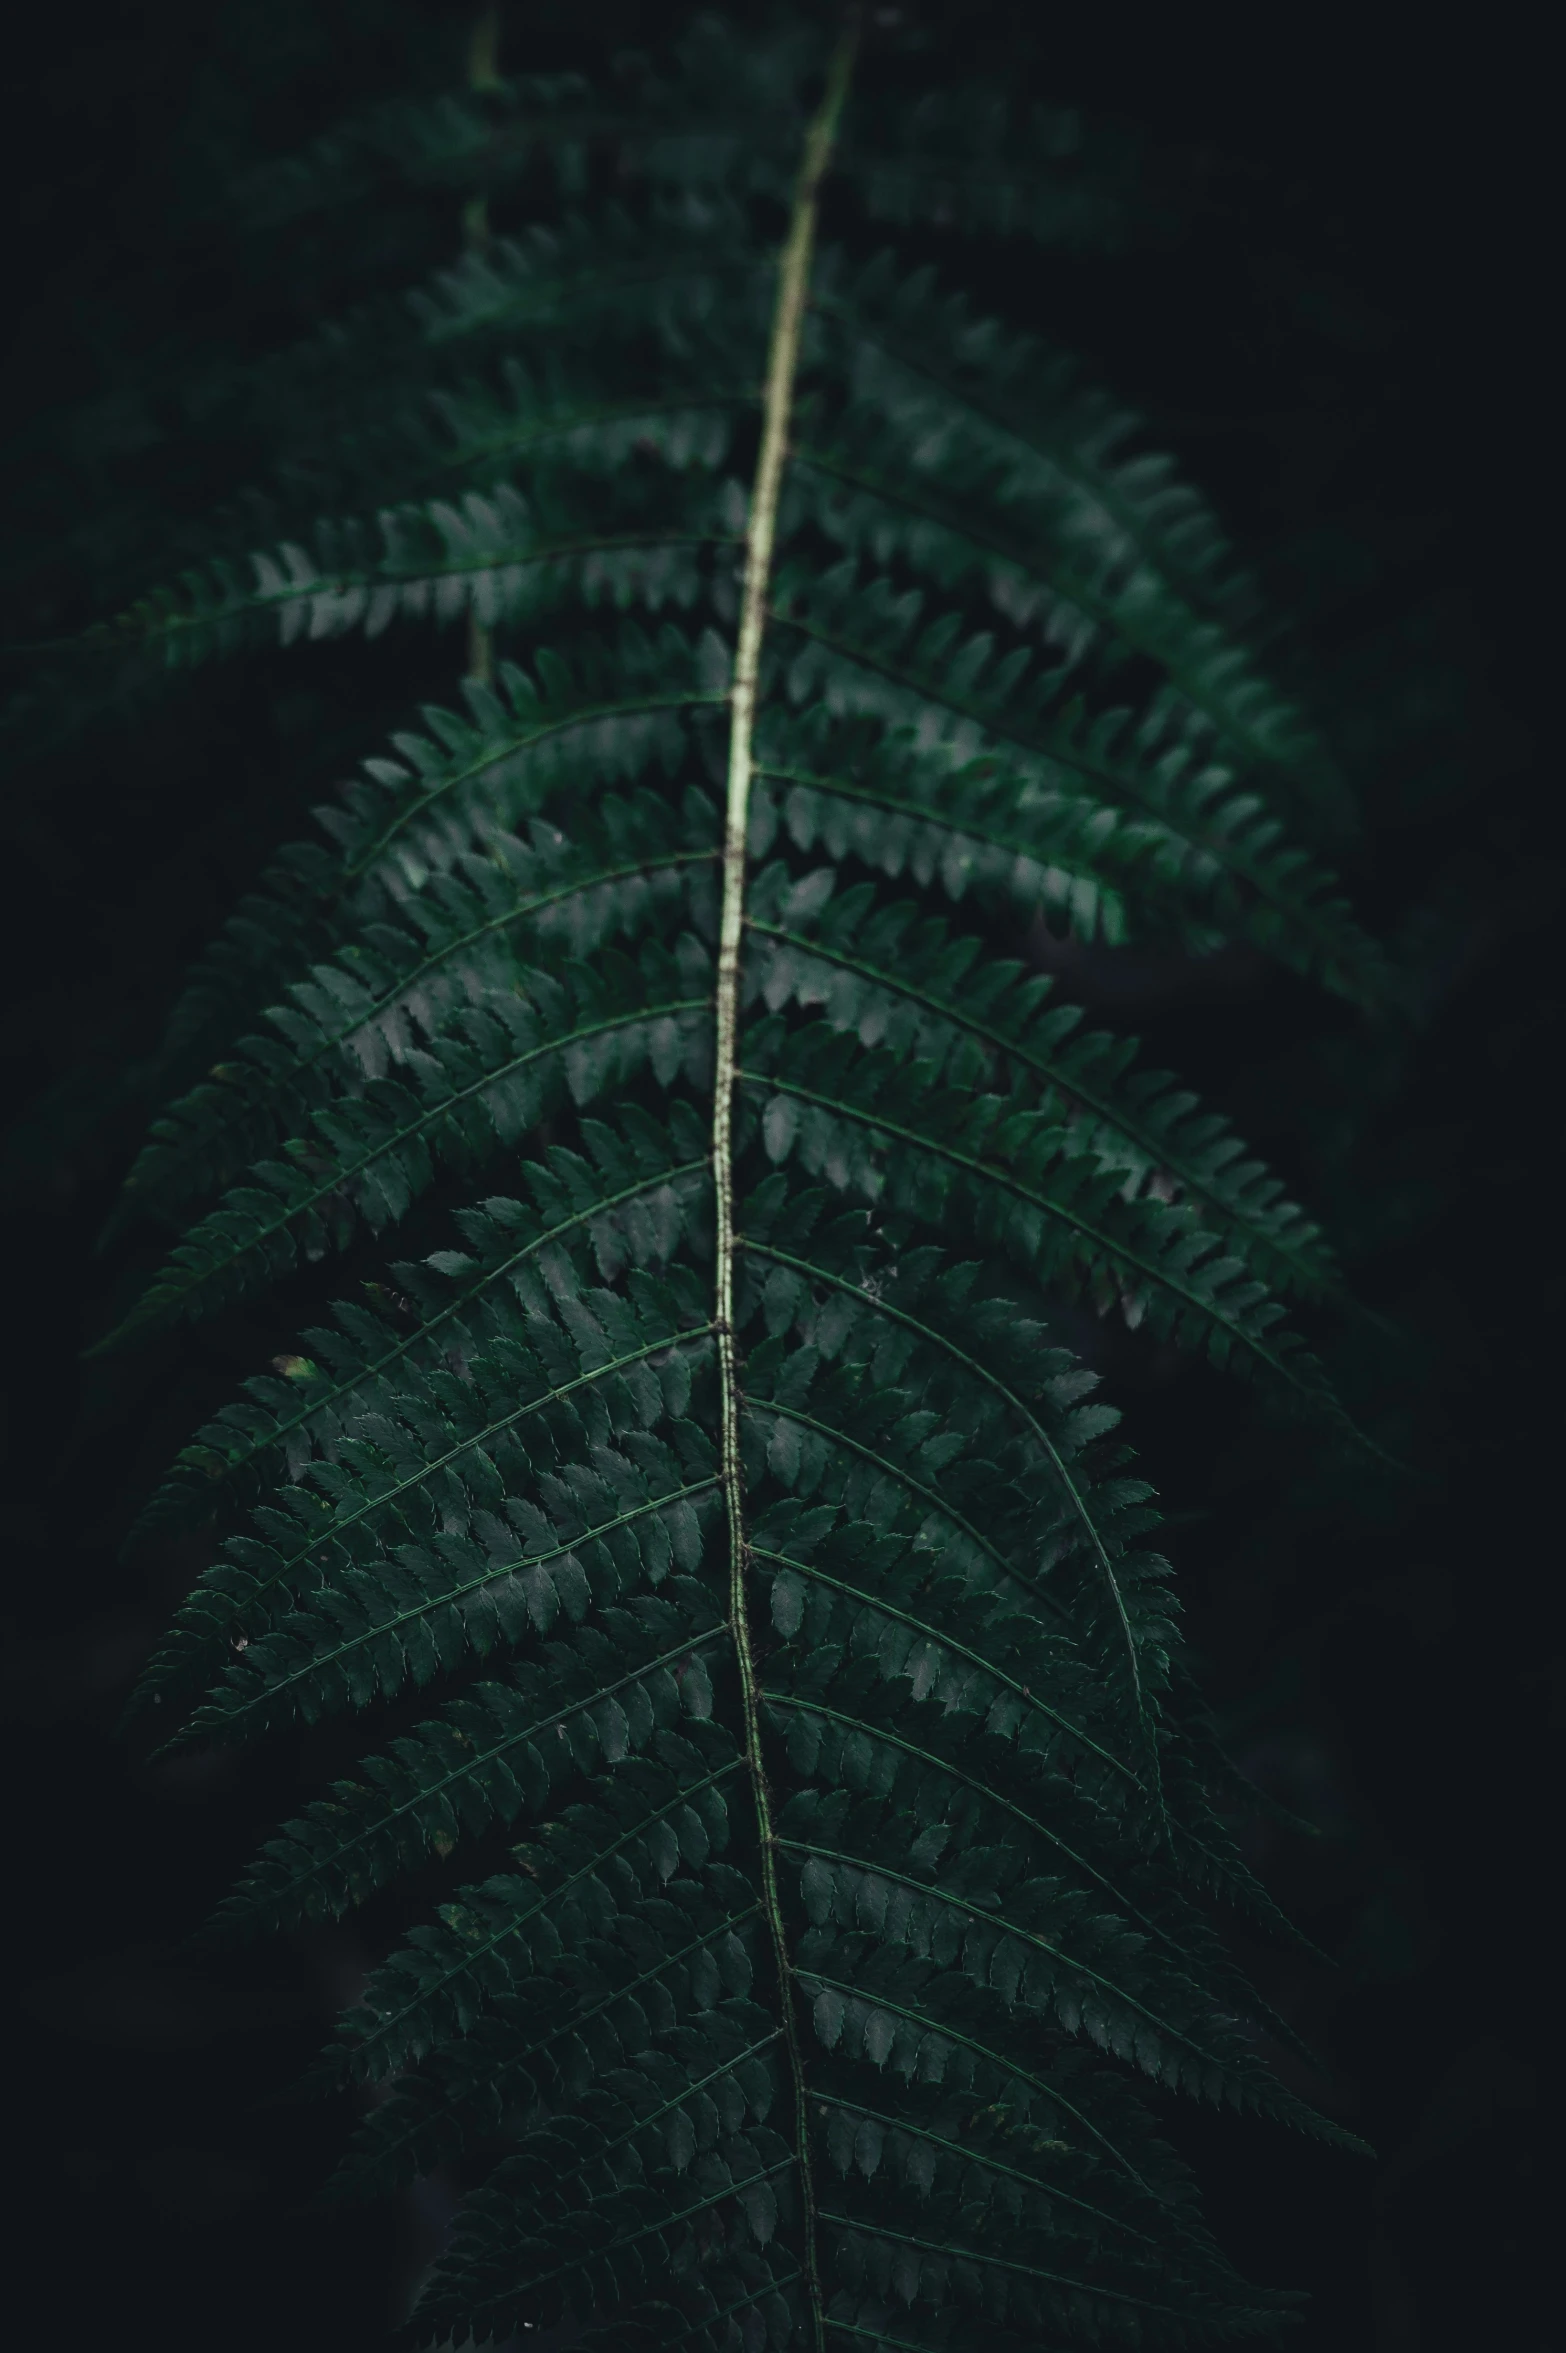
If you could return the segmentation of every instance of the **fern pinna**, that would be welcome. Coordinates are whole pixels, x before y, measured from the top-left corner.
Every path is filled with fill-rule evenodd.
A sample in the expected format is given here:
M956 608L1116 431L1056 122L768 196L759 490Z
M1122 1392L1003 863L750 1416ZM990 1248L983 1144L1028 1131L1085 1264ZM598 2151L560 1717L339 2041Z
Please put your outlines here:
M467 619L465 708L428 710L321 812L326 839L285 852L194 977L172 1038L239 1037L153 1128L120 1213L181 1231L111 1342L213 1310L417 1214L448 1219L447 1245L362 1287L193 1439L142 1522L221 1531L138 1695L173 1740L232 1741L429 1691L430 1702L267 1844L215 1923L223 1937L329 1919L447 1857L452 1891L377 1969L324 2062L330 2080L377 2087L338 2184L364 2194L450 2164L470 2194L414 2316L426 2340L568 2324L605 2348L1007 2347L1265 2335L1293 2306L1230 2269L1156 2120L1171 2091L1347 2141L1268 2070L1262 2038L1289 2039L1226 1954L1213 1906L1283 1929L1227 1827L1234 1787L1181 1658L1150 1492L1062 1335L1089 1306L1233 1368L1332 1430L1337 1409L1281 1304L1335 1289L1324 1238L1224 1124L993 944L1035 920L1085 941L1246 942L1360 1004L1388 983L1319 856L1350 820L1328 752L1251 652L1249 595L1206 508L1067 361L990 321L894 245L922 222L1061 241L1102 209L1069 122L960 92L905 105L850 22L835 44L698 27L668 73L510 83L352 124L270 187L283 222L410 170L472 189L466 254L404 308L374 308L265 372L283 502L347 484L364 506L244 562L219 559L97 633L130 661L181 663L252 642ZM559 175L556 215L502 239L482 208L510 172Z

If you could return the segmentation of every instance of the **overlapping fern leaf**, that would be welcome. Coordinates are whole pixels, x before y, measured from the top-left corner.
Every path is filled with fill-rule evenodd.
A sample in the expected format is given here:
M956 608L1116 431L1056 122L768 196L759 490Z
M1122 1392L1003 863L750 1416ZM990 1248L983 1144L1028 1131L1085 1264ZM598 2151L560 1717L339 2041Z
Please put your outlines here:
M163 1225L166 1260L110 1341L211 1313L412 1223L425 1242L334 1305L188 1444L141 1525L211 1528L214 1548L137 1695L172 1740L234 1740L363 1711L365 1759L269 1841L214 1923L223 1936L329 1920L437 1867L448 1894L384 1960L327 2056L328 2076L382 2088L339 2175L357 2193L451 2164L470 2195L414 2317L427 2339L571 2320L607 2348L1011 2347L1265 2335L1291 2305L1242 2281L1204 2231L1157 2102L1179 2093L1343 2140L1267 2067L1274 2020L1225 1952L1212 1899L1270 1914L1225 1826L1228 1782L1178 1690L1178 1616L1150 1492L1061 1326L1083 1303L1231 1368L1331 1429L1337 1408L1285 1308L1335 1291L1329 1245L1225 1124L995 943L1038 920L1087 940L1245 941L1362 1005L1384 997L1388 973L1322 859L1349 819L1328 753L1252 652L1243 589L1212 518L1114 405L879 246L875 221L951 216L1061 236L1082 219L1066 117L1026 155L976 98L900 115L849 32L828 61L811 41L761 55L710 31L677 71L610 90L532 84L359 125L271 188L280 218L407 169L490 190L540 149L561 163L571 202L535 235L485 243L368 340L279 362L336 388L284 434L290 479L329 478L360 412L384 491L303 537L149 595L106 634L165 661L468 615L498 666L373 757L238 911L174 1017L176 1039L222 1041L209 1075L166 1109L131 1173L119 1222Z

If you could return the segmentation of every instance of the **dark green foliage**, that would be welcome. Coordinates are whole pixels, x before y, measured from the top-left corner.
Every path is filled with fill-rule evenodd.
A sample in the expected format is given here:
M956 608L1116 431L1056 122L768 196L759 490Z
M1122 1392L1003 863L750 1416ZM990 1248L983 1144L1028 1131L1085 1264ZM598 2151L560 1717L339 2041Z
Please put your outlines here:
M416 2315L425 2337L491 2335L571 2314L605 2348L1174 2342L1271 2331L1290 2300L1244 2284L1204 2233L1155 2103L1184 2093L1346 2142L1268 2069L1263 2040L1288 2038L1226 1953L1212 1900L1281 1928L1234 1843L1234 1780L1193 1703L1152 1495L1066 1338L1083 1306L1245 1374L1340 1445L1347 1425L1283 1305L1336 1295L1330 1246L1220 1117L1082 1016L1019 952L1029 921L1085 941L1243 942L1373 1012L1397 987L1324 862L1354 821L1327 745L1264 671L1250 590L1203 503L1063 355L1029 346L882 242L917 221L1094 246L1132 234L1140 203L1067 115L1022 119L979 91L901 106L869 53L845 117L802 336L761 653L739 982L730 1004L719 953L732 676L783 225L825 53L812 34L758 47L706 28L675 65L606 88L537 80L374 113L248 192L278 231L404 180L538 203L547 219L471 249L405 305L358 314L257 373L275 428L264 550L213 557L89 635L82 692L257 646L461 621L471 633L464 711L429 707L320 812L325 839L285 851L198 969L170 1027L168 1068L208 1068L153 1125L116 1222L163 1228L163 1264L103 1347L224 1307L412 1222L441 1245L353 1290L189 1443L138 1530L210 1529L215 1547L137 1695L172 1740L244 1738L400 1701L403 1724L268 1843L213 1925L223 1938L333 1918L450 1859L447 1892L379 1967L326 2062L328 2078L382 2086L338 2185L362 2194L454 2162L472 2194ZM733 1143L714 1157L714 1070L735 1066Z

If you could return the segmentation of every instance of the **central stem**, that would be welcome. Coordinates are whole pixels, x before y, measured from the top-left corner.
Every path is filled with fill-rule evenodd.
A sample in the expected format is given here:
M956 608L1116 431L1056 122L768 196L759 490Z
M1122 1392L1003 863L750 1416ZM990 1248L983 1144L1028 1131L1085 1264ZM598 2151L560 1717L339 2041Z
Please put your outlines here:
M734 1323L735 1227L733 1116L738 1051L740 962L744 916L748 819L759 670L779 506L817 221L819 193L852 71L859 29L855 10L834 53L822 102L807 132L788 235L780 257L778 294L768 362L761 443L750 505L742 606L731 691L731 729L724 848L724 875L717 979L713 1141L716 1249L715 1304L721 1395L721 1469L730 1551L730 1619L738 1662L746 1753L755 1795L763 1901L777 1972L781 2016L792 2080L802 2213L803 2272L818 2353L826 2339L817 2249L805 2078L787 1936L778 1889L776 1840L761 1745L759 1686L749 1618L749 1554L745 1528L740 1440L741 1404Z

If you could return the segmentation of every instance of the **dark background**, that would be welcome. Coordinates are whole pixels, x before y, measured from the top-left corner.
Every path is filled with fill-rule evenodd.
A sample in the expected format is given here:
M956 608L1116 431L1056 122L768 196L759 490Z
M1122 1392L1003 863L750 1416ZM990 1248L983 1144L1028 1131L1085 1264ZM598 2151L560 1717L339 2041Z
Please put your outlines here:
M1300 627L1282 656L1313 671L1372 818L1352 881L1372 917L1417 952L1429 1017L1411 1046L1372 1036L1242 959L1206 970L1122 957L1083 964L1072 983L1235 1114L1341 1236L1359 1291L1403 1337L1336 1341L1337 1369L1418 1476L1334 1491L1229 1388L1106 1337L1097 1346L1166 1497L1194 1649L1247 1769L1325 1835L1268 1834L1257 1860L1335 1969L1252 1953L1272 1996L1327 2055L1320 2101L1378 2146L1375 2169L1234 2119L1182 2119L1225 2241L1252 2275L1311 2288L1301 2347L1393 2353L1494 2341L1530 2353L1558 2340L1543 2301L1550 1968L1545 1945L1562 1675L1549 1484L1557 1443L1560 795L1541 724L1555 665L1555 371L1544 363L1558 271L1546 234L1546 62L1511 19L1350 18L1041 12L928 10L950 53L1124 120L1195 203L1179 240L1112 264L1066 265L1007 247L985 263L1012 313L1084 351L1189 466ZM288 1333L258 1317L107 1375L78 1368L115 1276L92 1248L137 1129L133 1074L183 969L309 801L425 693L451 694L452 651L397 644L203 673L177 705L137 706L11 770L5 785L4 1102L21 1117L5 1167L8 1428L5 1737L13 2261L43 2327L145 2335L167 2345L374 2347L440 2236L444 2189L368 2217L307 2209L348 2115L261 2104L297 2073L365 1961L350 1933L212 1967L177 1949L264 1829L333 1755L149 1764L113 1736L122 1696L189 1563L116 1561L128 1510L207 1406ZM195 352L291 331L331 298L333 254L224 239L209 198L217 177L461 56L462 12L327 1L318 6L28 9L9 26L5 633L12 644L71 627L140 582L145 550L195 534L245 449L174 432L147 386ZM637 31L634 6L557 12L516 2L506 62L533 66ZM429 212L388 220L385 266L399 277L439 260L451 224ZM43 661L13 654L10 683L25 692Z

